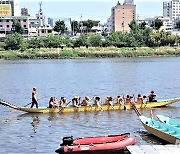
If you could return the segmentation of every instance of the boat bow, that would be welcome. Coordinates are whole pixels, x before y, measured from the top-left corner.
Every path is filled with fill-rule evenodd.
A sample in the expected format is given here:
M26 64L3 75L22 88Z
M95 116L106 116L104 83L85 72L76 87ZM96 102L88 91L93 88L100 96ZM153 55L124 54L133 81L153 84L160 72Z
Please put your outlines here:
M0 104L6 106L7 106L14 109L18 109L20 108L15 105L11 104L8 102L1 99L0 100Z

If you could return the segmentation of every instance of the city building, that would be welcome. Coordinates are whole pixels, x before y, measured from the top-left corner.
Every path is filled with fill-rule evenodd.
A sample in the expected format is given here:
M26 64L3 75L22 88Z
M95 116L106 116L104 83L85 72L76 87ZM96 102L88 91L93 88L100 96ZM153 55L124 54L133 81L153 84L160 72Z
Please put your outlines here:
M13 21L16 20L20 22L22 27L24 28L24 33L27 34L28 32L29 22L28 17L24 16L23 17L21 16L10 16L8 17L0 18L0 33L9 34L13 33L14 29Z
M168 17L158 16L156 16L152 18L140 17L138 17L137 23L139 24L143 22L144 22L146 23L146 27L151 27L152 23L156 20L155 19L159 18L158 19L162 20L163 24L163 26L161 26L160 30L159 28L160 31L163 30L167 32L172 32L173 28L173 24L172 20Z
M0 0L0 17L5 16L18 16L20 15L19 8L19 0Z
M2 5L4 9L2 12L0 11L3 15L0 16L0 37L4 37L8 34L10 34L14 33L14 29L15 29L13 24L14 20L15 20L19 21L24 30L23 36L25 37L38 36L45 36L52 33L53 31L53 27L46 23L45 17L41 8L42 2L40 4L40 8L37 14L36 13L36 17L30 17L28 13L28 9L24 8L21 9L21 16L12 16L14 8L13 10L11 7L12 4L16 3L15 2L15 0L12 3L11 2L13 1L0 1L3 4L0 4L1 7ZM11 9L12 9L12 12L11 13ZM11 4L8 4L8 3L11 3ZM5 8L6 6L8 8ZM9 11L10 9L10 12L7 11Z
M112 22L111 27L112 27L112 31L116 32L119 31L125 31L129 32L130 30L129 23L130 25L131 21L136 20L136 4L135 6L133 0L125 0L122 6L119 2L119 0L116 6L111 9L111 14L110 21Z
M169 1L163 2L163 16L165 17L169 17L175 24L175 22L180 20L180 0L171 0L173 1Z

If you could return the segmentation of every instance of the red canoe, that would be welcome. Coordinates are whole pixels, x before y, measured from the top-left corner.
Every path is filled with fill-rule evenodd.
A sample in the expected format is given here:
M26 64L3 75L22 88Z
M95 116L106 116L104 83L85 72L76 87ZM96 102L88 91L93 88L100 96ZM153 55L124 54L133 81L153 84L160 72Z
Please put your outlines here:
M124 149L126 146L135 144L135 139L129 137L129 133L127 134L117 135L113 135L101 137L94 137L82 138L75 140L74 141L70 143L69 141L65 143L67 145L61 144L61 147L54 152L56 152L61 154L64 153L69 153L86 152L104 151L109 150L117 150ZM79 144L80 143L82 144Z

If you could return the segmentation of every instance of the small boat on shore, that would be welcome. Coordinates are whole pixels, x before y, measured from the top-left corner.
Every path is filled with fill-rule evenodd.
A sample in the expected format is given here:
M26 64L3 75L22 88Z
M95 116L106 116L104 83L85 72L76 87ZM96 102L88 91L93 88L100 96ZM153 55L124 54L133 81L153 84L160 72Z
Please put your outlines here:
M152 120L151 118L148 118L144 116L139 116L140 119L144 127L148 132L149 133L154 135L168 142L174 144L178 144L179 146L180 142L180 129L178 128L173 127L169 125L162 123L156 120Z
M64 137L63 139L63 143L59 145L62 146L54 152L61 154L64 153L71 153L86 152L84 153L91 152L98 152L114 150L118 150L126 148L126 146L135 144L135 139L128 136L131 134L127 133L126 134L116 135L103 136L79 138L74 140L73 139L72 137Z
M32 108L23 107L19 107L8 102L0 99L0 104L4 105L17 110L22 111L29 113L59 113L76 112L86 112L99 111L103 111L120 110L124 110L133 109L133 106L130 104L122 104L118 105L116 104L112 105L108 105L96 106L95 105L89 106L69 107L51 108L46 107ZM152 108L166 106L176 102L180 101L180 97L178 98L169 99L155 102L148 102L144 104L136 104L136 108L141 109Z
M161 115L157 115L158 120L161 122L176 128L179 128L180 130L180 121L178 121L169 117L166 117Z

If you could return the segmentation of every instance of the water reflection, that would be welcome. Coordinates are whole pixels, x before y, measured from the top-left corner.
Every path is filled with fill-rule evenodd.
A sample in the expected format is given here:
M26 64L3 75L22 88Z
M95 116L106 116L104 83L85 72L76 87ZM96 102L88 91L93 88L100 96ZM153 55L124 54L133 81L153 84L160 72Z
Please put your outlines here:
M32 115L33 121L31 123L31 125L33 126L33 130L35 134L37 131L38 126L40 122L39 116L37 115L33 116Z
M52 122L55 121L57 121L58 117L57 114L51 113L53 114L49 114L48 120Z

